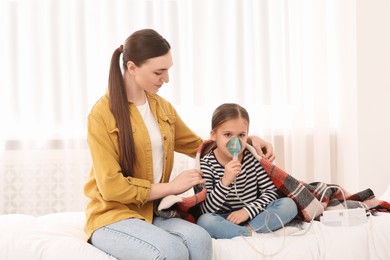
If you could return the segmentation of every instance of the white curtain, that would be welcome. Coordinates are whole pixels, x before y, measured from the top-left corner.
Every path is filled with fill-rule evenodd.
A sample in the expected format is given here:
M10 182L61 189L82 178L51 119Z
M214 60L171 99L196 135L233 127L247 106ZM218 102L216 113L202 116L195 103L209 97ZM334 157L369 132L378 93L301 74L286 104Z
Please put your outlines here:
M0 144L2 165L0 178L11 178L15 169L8 161L24 161L33 154L40 153L39 166L55 151L64 155L60 164L73 165L71 173L79 181L87 176L85 156L74 156L87 151L86 134L86 117L93 104L106 91L109 62L112 53L132 31L144 28L155 28L171 43L174 61L169 84L165 85L159 94L171 101L188 125L206 139L209 135L211 114L217 105L226 102L237 102L247 108L251 117L250 134L257 134L273 143L277 157L276 164L299 179L307 181L320 181L345 184L347 176L343 173L341 164L356 159L355 140L356 110L356 69L355 0L321 0L317 1L259 0L81 0L0 0L1 17L0 25L1 49L0 85L2 97L0 104L1 121ZM2 183L3 189L20 195L26 187L10 188ZM37 172L26 170L20 177L27 175L33 179ZM339 137L347 132L348 139L342 143ZM61 190L76 189L71 183ZM37 159L30 159L30 164L36 164ZM351 188L356 184L348 182Z

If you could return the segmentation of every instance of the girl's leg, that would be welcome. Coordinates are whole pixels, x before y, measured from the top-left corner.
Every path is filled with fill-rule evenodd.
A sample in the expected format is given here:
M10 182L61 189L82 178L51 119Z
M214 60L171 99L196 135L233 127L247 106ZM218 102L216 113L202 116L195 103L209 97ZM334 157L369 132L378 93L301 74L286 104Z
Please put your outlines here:
M193 260L210 260L212 257L212 241L210 235L201 227L188 221L178 218L172 218L166 219L159 217L155 217L153 224L162 229L166 231L170 234L175 237L185 245L189 253L189 258ZM175 246L171 246L173 254L176 250Z
M182 239L169 233L158 227L145 221L137 219L126 219L103 227L95 231L92 235L90 241L92 245L113 256L122 260L131 259L175 259L179 260L184 259L189 259L189 252Z
M234 224L226 220L227 214L221 214L221 215L213 213L207 213L200 216L197 221L197 224L206 229L209 234L214 238L219 239L229 239L240 235L245 236L250 236L251 232L249 228L244 226Z
M285 225L291 221L297 214L297 207L294 201L288 197L284 197L274 201L269 204L266 209L249 222L249 224L253 230L254 230L258 233L265 233L270 232L269 229L273 231L278 229ZM265 224L267 221L267 225Z

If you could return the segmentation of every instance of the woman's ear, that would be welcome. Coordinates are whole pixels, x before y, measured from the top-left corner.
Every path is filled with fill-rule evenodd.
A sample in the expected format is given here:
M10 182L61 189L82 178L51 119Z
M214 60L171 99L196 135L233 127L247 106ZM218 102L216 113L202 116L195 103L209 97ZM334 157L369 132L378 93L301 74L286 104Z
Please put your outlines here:
M132 74L134 73L136 69L136 65L131 61L128 61L127 64L127 70Z

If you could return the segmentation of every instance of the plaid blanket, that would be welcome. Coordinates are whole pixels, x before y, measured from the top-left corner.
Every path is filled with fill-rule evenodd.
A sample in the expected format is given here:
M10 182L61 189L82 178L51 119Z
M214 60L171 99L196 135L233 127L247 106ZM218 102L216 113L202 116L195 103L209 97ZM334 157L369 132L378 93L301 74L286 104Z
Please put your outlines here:
M370 188L357 193L351 194L338 185L328 184L321 182L306 183L298 180L263 157L260 157L252 146L247 145L247 149L251 151L260 162L276 186L283 195L292 198L297 205L299 211L298 215L303 220L309 222L313 219L317 219L322 214L324 210L328 210L344 208L353 208L364 207L372 213L381 212L390 212L390 203L375 199L374 193Z
M246 147L260 162L282 195L289 197L295 202L298 208L298 216L304 221L309 222L314 219L318 219L324 210L328 210L344 208L351 208L364 207L373 214L380 212L386 212L390 213L390 203L375 199L374 193L370 188L357 193L351 194L338 185L328 184L321 182L306 183L298 180L278 167L268 160L258 155L254 147L247 144ZM166 218L179 217L195 223L200 213L197 206L205 199L206 192L202 184L200 187L194 187L194 195L186 198L173 195L168 196L162 199L158 207L157 215ZM207 153L215 147L215 143L211 140L206 140L198 149L195 160L196 164L195 168L200 169L199 161L202 156Z

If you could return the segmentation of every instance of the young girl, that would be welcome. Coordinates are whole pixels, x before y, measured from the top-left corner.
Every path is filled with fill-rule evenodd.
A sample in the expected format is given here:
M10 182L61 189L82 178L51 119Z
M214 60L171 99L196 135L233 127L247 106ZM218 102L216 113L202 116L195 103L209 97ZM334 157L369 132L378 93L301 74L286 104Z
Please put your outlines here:
M219 239L228 239L238 236L251 236L256 232L263 233L279 229L293 219L297 214L297 208L292 199L286 197L280 198L275 186L260 163L246 147L249 125L249 115L244 108L236 104L227 103L220 106L213 112L212 121L211 140L213 140L215 148L201 158L200 163L203 177L206 181L207 198L201 205L202 214L198 219L197 223L208 231L211 237ZM238 152L238 159L234 158L227 146L228 142L233 138L238 138L241 144Z

